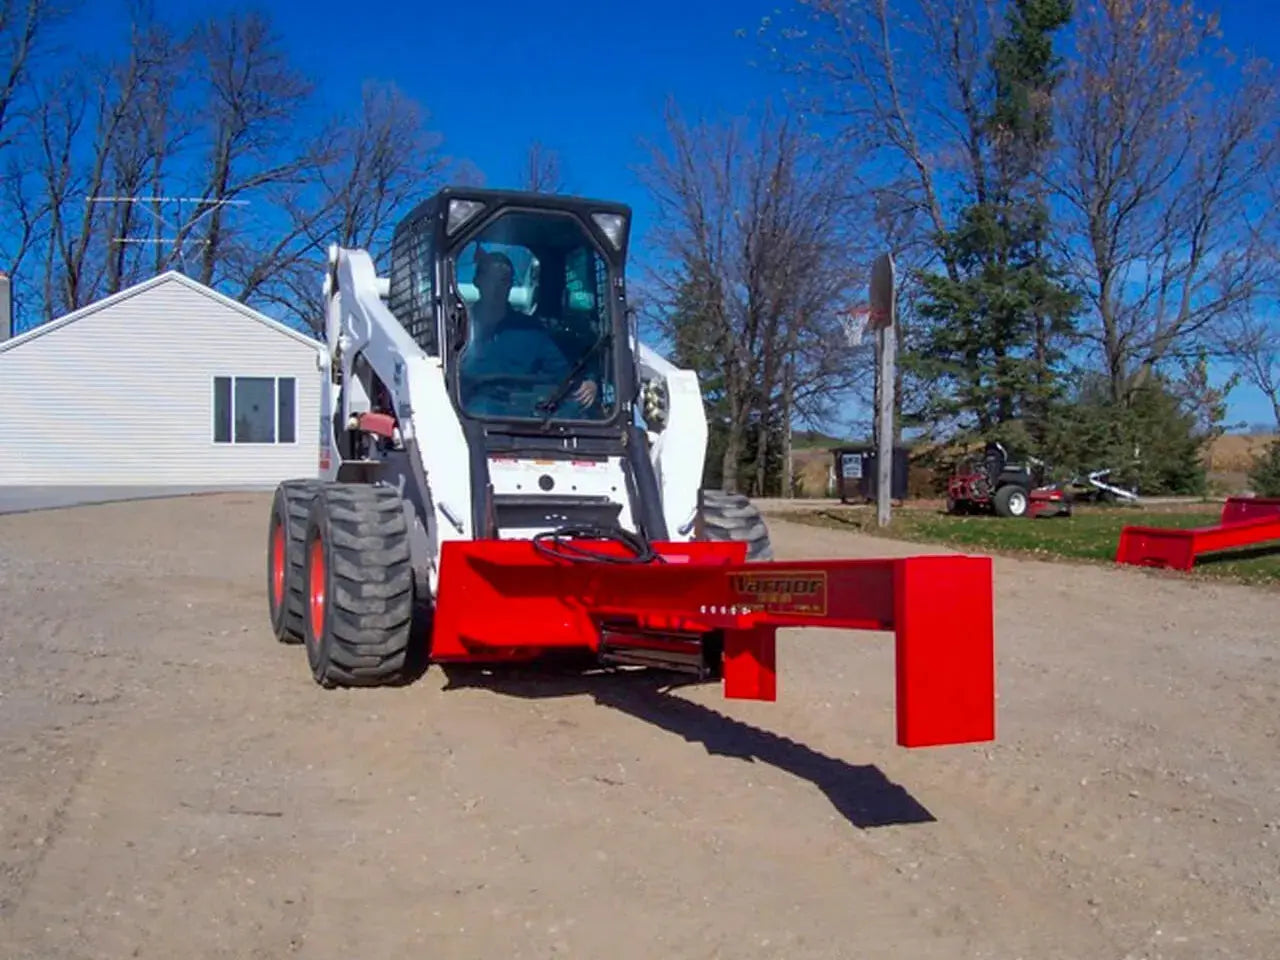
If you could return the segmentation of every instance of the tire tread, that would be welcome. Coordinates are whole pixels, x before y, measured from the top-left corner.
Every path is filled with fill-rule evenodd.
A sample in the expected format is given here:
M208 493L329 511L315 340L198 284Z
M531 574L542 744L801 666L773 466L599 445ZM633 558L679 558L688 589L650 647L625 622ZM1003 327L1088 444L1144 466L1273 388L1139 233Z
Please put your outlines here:
M284 500L286 518L284 623L286 636L282 638L283 642L303 643L305 629L303 619L306 606L303 586L305 537L311 503L323 482L314 478L287 479L279 484L279 491Z
M395 682L404 674L409 658L414 622L414 581L411 563L409 533L399 492L380 485L334 483L324 487L318 511L326 511L330 556L330 606L331 640L328 660L320 665L320 682L333 686L371 686Z
M748 546L748 562L773 560L774 554L766 523L758 508L745 495L728 493L717 490L704 490L703 495L703 535L707 540L747 542Z

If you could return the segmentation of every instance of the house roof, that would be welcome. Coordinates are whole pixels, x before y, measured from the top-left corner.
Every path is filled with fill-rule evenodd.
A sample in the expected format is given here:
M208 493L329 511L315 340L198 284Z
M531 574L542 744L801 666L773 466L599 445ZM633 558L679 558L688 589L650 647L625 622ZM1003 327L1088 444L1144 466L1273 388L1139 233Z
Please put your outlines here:
M321 346L318 341L277 321L174 270L170 270L27 331L20 335L0 343L0 354L68 325L82 318L142 294L167 283L176 282L281 334L314 348Z

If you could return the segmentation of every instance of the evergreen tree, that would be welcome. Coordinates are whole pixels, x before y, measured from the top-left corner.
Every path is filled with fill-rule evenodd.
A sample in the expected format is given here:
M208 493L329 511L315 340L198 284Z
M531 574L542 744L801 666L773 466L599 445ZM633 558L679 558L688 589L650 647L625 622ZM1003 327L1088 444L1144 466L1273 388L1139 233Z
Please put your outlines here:
M1054 400L1062 390L1055 373L1080 300L1045 251L1049 216L1036 175L1051 139L1051 103L1059 63L1052 50L1052 34L1070 22L1070 0L1015 0L1008 13L1007 34L997 42L991 61L995 99L985 124L990 170L975 186L975 202L963 211L955 228L938 239L949 272L944 274L923 273L920 315L927 325L915 348L904 356L904 366L937 386L924 408L905 415L906 423L952 423L960 433L1001 439L1015 448L1043 450Z
M1218 430L1204 424L1196 403L1182 394L1178 384L1158 374L1133 391L1127 404L1114 403L1106 374L1098 373L1085 377L1066 399L1047 432L1045 456L1060 477L1108 467L1112 469L1111 481L1138 489L1144 495L1202 495L1207 492L1206 450Z
M1256 456L1249 476L1253 491L1260 497L1280 497L1280 440L1273 440L1260 455Z

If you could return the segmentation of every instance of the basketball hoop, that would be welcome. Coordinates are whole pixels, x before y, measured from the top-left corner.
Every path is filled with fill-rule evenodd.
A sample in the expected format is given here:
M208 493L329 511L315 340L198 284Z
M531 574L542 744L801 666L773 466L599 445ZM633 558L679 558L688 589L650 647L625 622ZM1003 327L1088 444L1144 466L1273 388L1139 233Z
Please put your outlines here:
M852 347L857 347L861 345L864 334L868 328L871 318L871 310L869 306L861 305L849 309L841 320L848 345Z
M896 278L895 265L891 254L885 253L879 256L873 264L870 287L870 328L877 331L894 326L896 310Z

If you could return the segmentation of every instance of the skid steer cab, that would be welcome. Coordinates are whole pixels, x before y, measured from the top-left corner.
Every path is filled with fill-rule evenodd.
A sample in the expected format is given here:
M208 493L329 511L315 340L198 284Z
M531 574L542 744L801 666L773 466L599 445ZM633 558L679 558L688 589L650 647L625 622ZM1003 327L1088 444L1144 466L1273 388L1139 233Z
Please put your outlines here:
M332 247L325 275L318 475L281 482L271 507L267 569L270 618L277 640L304 645L314 680L326 687L400 683L431 662L518 663L565 650L586 653L605 667L671 670L721 682L727 698L776 699L776 630L816 626L895 634L898 743L909 747L984 741L994 738L992 572L989 557L953 556L776 561L763 516L746 497L701 488L708 430L698 378L639 342L628 310L625 273L632 211L618 202L450 187L423 202L396 226L382 276L368 251Z

